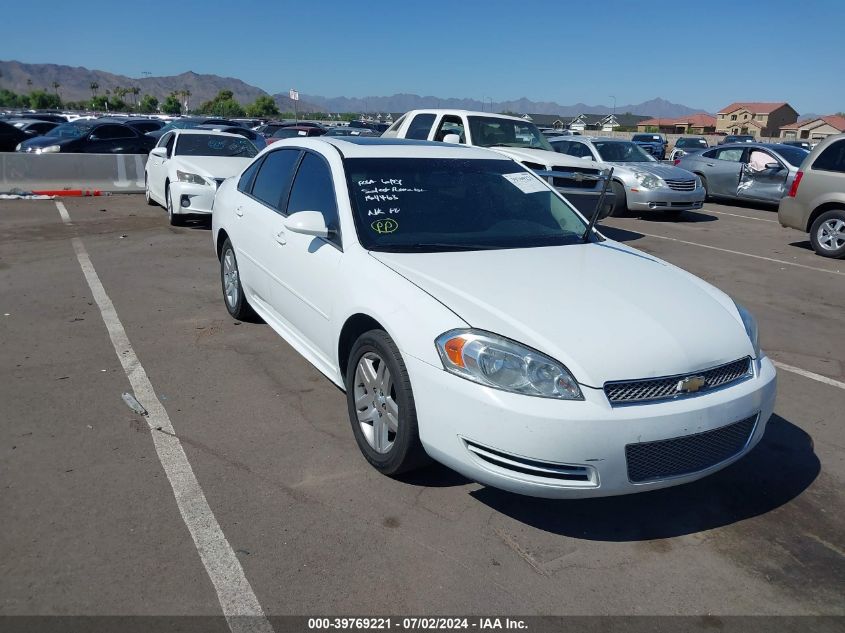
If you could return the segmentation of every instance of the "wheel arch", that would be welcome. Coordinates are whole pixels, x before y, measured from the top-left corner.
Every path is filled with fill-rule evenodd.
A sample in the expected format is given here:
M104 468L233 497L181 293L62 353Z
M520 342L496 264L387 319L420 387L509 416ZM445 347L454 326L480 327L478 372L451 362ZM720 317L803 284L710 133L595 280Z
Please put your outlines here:
M809 232L811 229L815 221L819 216L828 211L839 209L845 212L845 201L831 201L822 204L815 208L809 216L806 224L805 231Z
M387 330L381 323L371 316L363 313L356 313L349 316L344 323L341 329L338 339L338 370L341 380L345 379L350 353L355 342L359 338L361 334L370 330L377 329L387 332Z

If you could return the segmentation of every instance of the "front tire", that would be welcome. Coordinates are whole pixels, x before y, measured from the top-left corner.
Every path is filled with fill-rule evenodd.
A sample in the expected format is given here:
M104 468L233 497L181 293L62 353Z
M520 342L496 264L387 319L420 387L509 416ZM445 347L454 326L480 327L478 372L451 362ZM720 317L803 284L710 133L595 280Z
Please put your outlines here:
M704 189L705 195L705 201L707 201L710 197L708 190L708 185L707 180L705 176L701 174L697 174L701 182L702 188Z
M615 180L611 182L611 187L614 194L614 203L611 215L614 217L623 217L627 212L627 201L624 186Z
M840 258L845 257L845 209L833 209L821 214L813 223L810 230L810 239L813 248L818 255L830 258Z
M392 339L382 330L370 330L359 337L352 347L345 379L349 417L357 444L365 458L371 465L383 474L393 476L416 469L426 464L429 460L420 442L414 398L408 373L399 351Z
M227 238L222 246L220 259L221 283L225 305L230 315L237 320L251 322L257 321L257 315L247 301L240 278L236 255L231 241Z
M166 208L170 225L175 226L184 226L184 219L181 215L174 213L172 197L171 196L169 184L168 183L165 190Z
M152 206L156 205L155 201L151 198L148 179L148 175L145 173L145 200L147 205Z

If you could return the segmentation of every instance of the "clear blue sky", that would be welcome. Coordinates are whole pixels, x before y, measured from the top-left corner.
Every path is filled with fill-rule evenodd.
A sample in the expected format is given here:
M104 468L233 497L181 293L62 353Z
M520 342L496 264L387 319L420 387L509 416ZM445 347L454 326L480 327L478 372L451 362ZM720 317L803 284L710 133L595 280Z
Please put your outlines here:
M0 44L0 60L77 65L138 77L146 70L157 76L190 71L236 77L273 93L294 87L307 94L360 97L404 92L445 97L505 100L527 97L532 100L611 105L614 94L619 105L660 97L713 112L733 101L788 101L801 113L826 113L845 110L845 54L842 49L845 0L670 1L666 0L528 1L492 0L362 1L206 1L44 0L38 3L10 2L2 8L5 26ZM33 24L34 34L19 25Z

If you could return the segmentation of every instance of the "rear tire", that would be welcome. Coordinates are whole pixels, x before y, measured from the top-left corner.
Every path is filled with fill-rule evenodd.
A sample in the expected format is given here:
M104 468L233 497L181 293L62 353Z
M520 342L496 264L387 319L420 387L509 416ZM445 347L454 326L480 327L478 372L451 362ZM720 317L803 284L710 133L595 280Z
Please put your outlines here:
M832 209L821 214L813 223L810 229L810 240L813 248L818 255L830 258L840 258L845 257L845 209Z
M398 348L386 332L376 329L364 333L355 342L350 353L345 380L349 416L356 442L365 458L372 466L385 475L393 476L422 467L430 461L420 442L414 398L408 373Z
M254 322L258 321L258 317L247 301L240 279L239 270L235 252L230 240L227 237L221 250L220 261L221 286L225 305L230 315L234 318L241 321Z
M614 194L614 203L611 216L616 217L623 217L627 212L627 201L624 186L615 180L611 182L611 187Z
M175 226L184 226L184 218L179 214L174 213L173 208L173 203L169 185L166 185L165 193L166 203L166 208L170 225Z

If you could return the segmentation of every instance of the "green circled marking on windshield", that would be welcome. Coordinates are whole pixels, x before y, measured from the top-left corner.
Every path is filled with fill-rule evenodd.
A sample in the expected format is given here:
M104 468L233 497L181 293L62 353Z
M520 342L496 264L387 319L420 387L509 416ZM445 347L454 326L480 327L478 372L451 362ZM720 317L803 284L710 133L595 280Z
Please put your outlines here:
M395 220L387 218L389 219L378 220L371 223L371 228L375 231L380 234L387 234L392 233L398 229L398 222Z

